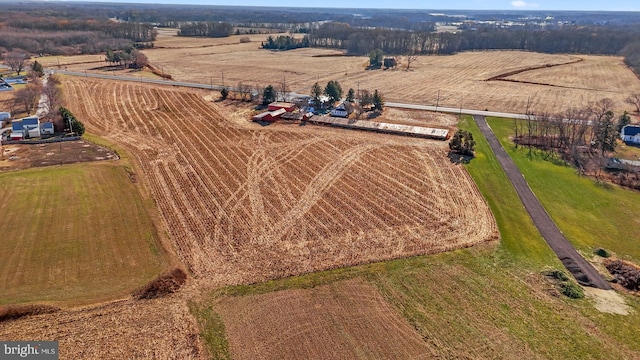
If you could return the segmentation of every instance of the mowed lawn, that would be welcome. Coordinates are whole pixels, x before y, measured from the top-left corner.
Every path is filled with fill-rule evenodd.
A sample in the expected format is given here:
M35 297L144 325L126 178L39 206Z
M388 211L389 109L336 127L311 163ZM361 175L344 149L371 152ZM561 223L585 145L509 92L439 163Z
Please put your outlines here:
M150 280L167 266L167 256L162 249L149 210L151 205L141 198L124 167L117 162L101 162L32 169L0 174L0 196L3 200L0 204L0 305L32 302L77 305L112 299L123 296Z
M509 137L513 135L513 120L495 119L488 119L490 125L496 135L528 181L529 185L560 229L574 246L585 254L590 255L595 248L601 247L614 252L619 257L640 263L640 192L628 190L615 185L599 184L592 178L578 175L573 167L559 165L553 161L546 160L543 153L534 151L532 156L528 155L529 151L525 148L516 149Z

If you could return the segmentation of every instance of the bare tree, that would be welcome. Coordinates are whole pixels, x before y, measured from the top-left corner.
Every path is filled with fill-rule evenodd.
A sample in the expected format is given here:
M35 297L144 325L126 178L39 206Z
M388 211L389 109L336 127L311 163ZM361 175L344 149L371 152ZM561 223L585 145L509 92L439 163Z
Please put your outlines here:
M636 110L637 113L640 114L640 93L635 93L626 98L625 101L627 103L635 106Z
M282 81L277 85L278 98L282 100L282 101L286 101L286 95L289 91L289 87L286 78L286 76L283 76Z
M136 52L135 57L134 63L136 68L138 69L142 69L147 66L149 65L149 61L146 55L141 52Z
M46 97L46 101L45 104L47 113L46 118L50 119L55 116L55 110L59 108L62 104L62 92L56 81L52 81L49 79L46 85L43 89L43 93Z
M613 110L614 104L613 100L609 98L605 98L592 103L589 106L589 110L591 114L596 120L600 120L609 112Z
M4 59L5 64L9 66L11 70L17 72L18 75L20 75L20 72L23 71L27 63L27 60L29 57L27 53L18 49L12 51L5 54Z
M241 82L239 82L237 86L237 92L239 93L241 102L242 101L250 101L251 97L251 87L249 84L245 84Z
M22 105L27 113L30 114L36 107L36 105L41 93L41 87L33 84L29 84L15 92L14 101L18 104Z
M407 54L405 58L406 60L406 66L405 71L409 71L412 64L413 63L418 59L418 56L416 55L414 49Z

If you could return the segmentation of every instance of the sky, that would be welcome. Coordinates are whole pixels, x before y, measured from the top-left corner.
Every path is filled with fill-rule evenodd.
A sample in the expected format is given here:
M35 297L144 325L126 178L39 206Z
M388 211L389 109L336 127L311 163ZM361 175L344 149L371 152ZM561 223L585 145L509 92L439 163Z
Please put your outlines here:
M397 1L381 0L324 0L320 1L286 0L182 0L101 0L107 2L149 3L168 4L228 5L237 6L267 6L290 7L322 7L345 8L384 8L407 9L432 9L436 10L449 9L496 10L561 10L610 11L640 11L640 1L636 0L448 0L428 1L411 0Z

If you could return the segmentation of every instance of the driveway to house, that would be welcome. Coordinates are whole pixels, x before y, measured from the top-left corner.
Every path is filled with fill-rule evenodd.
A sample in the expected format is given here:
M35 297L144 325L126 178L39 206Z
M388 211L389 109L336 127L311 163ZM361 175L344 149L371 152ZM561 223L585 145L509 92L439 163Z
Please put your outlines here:
M489 126L484 116L475 115L474 119L494 152L500 164L506 173L517 192L532 220L549 246L556 254L567 269L581 285L594 287L600 289L611 290L610 284L600 275L596 269L579 254L558 228L530 188L526 180L513 161L506 152Z

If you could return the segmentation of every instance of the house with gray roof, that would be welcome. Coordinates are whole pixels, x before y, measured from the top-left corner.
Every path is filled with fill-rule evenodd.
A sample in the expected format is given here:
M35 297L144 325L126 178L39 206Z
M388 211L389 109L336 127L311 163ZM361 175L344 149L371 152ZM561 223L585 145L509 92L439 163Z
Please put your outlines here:
M621 133L621 138L625 143L630 144L635 144L640 145L640 125L627 125L622 128Z

